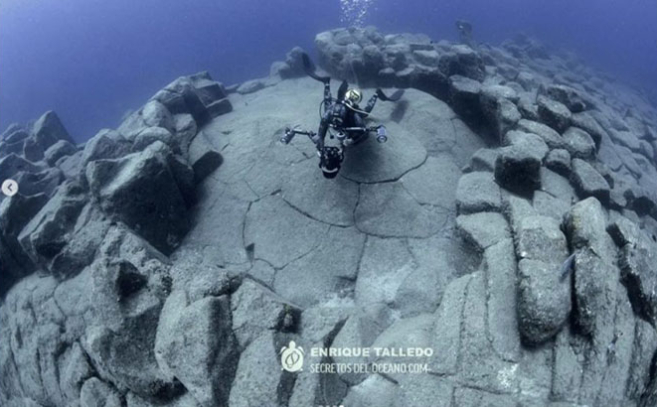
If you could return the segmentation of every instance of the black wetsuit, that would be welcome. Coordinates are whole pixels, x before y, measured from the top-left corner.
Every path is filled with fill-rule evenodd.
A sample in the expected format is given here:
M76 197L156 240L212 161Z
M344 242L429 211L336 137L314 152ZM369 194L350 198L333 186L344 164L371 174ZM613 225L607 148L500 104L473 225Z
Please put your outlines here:
M329 128L332 124L338 128L360 127L365 128L365 119L373 109L378 97L376 94L370 98L365 108L361 110L358 105L353 105L351 109L343 102L337 100L332 97L330 87L329 81L325 81L324 94L325 113L322 116L315 142L320 151L324 146L324 139ZM361 134L355 134L352 132L348 135L352 140L357 141L361 137L367 132L358 132Z

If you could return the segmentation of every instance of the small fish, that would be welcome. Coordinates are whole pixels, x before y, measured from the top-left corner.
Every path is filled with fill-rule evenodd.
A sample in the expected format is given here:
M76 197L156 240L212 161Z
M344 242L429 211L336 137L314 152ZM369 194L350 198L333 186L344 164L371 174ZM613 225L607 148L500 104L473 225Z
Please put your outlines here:
M573 268L575 259L575 253L573 253L564 261L561 267L560 272L560 278L563 282Z

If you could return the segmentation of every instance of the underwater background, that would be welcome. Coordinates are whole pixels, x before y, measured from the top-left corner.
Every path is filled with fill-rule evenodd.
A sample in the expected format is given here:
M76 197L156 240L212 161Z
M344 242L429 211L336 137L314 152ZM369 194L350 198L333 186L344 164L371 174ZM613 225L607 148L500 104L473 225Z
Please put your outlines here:
M227 85L268 74L270 64L295 45L314 52L313 40L316 33L341 26L374 25L383 33L410 32L424 33L436 39L456 40L455 19L465 19L473 23L475 40L495 45L519 32L535 36L549 46L573 51L592 66L600 68L645 91L654 99L657 91L657 2L650 0L589 0L576 2L565 0L467 0L463 1L397 0L328 1L258 0L229 1L225 0L142 0L138 1L120 0L1 0L0 5L0 129L13 122L25 122L50 109L56 110L76 141L88 140L100 127L115 127L127 111L137 108L141 102L177 76L207 70L218 80Z

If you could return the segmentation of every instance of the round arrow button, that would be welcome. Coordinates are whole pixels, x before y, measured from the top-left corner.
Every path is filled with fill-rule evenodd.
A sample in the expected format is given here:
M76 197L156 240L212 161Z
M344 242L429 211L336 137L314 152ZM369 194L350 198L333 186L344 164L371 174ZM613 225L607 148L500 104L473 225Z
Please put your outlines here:
M15 180L11 179L6 179L2 184L2 193L8 197L14 196L18 191L18 184Z

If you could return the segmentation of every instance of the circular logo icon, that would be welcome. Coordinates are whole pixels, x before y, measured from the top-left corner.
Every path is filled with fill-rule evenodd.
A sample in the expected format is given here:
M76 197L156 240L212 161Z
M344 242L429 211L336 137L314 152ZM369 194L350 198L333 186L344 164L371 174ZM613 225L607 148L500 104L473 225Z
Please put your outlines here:
M7 179L3 181L1 189L3 194L9 197L14 196L18 191L18 183L12 179Z
M289 372L297 372L303 370L304 352L303 347L298 347L294 341L290 341L289 345L282 348L280 352L281 354L281 359L282 369Z

